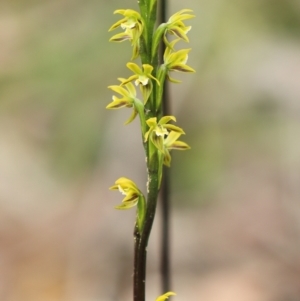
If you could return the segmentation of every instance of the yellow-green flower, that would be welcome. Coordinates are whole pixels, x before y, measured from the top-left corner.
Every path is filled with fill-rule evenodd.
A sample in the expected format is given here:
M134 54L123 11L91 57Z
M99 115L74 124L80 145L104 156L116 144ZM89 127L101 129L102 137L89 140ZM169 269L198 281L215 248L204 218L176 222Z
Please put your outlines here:
M160 296L155 300L157 301L164 301L170 297L168 296L177 295L173 292L168 292Z
M138 56L139 52L139 39L143 31L143 21L140 14L137 11L129 9L121 9L114 11L114 14L120 14L124 16L124 18L120 20L115 23L110 27L109 32L119 27L126 30L122 33L117 34L110 38L110 41L122 42L128 39L133 47L133 52L132 59L134 59Z
M190 149L190 146L184 142L183 141L179 141L177 140L182 134L183 133L171 131L168 136L164 139L163 144L164 149L163 153L164 155L163 164L169 167L170 167L171 161L170 149L171 150L173 149L178 150L186 150Z
M140 85L140 88L143 95L144 103L145 105L152 91L153 87L153 85L151 79L155 80L156 81L158 85L160 85L159 81L151 74L153 70L152 66L148 64L143 64L143 71L137 64L129 62L126 66L131 70L134 74L124 81L122 84L123 85L134 80L136 85Z
M130 82L126 83L123 87L123 84L124 79L120 78L119 80L123 83L121 85L112 85L108 87L108 88L121 95L123 97L119 98L115 96L112 97L113 101L106 106L106 109L117 109L125 107L129 108L133 108L133 112L129 118L124 124L128 124L133 121L138 113L138 112L135 106L135 101L139 101L136 98L136 90L133 84Z
M148 139L149 139L157 149L164 153L164 147L163 143L165 136L168 136L170 131L173 131L181 134L185 134L183 130L179 127L176 126L172 124L168 124L168 122L172 120L176 122L176 118L173 116L165 116L161 118L159 122L157 122L157 117L149 118L146 122L149 127L149 130L145 133L144 138L145 143Z
M164 53L164 64L165 68L169 71L186 72L195 72L195 70L186 64L186 63L188 59L188 53L189 53L191 49L182 49L178 51L172 51L173 47L178 40L178 39L172 42L166 49ZM168 79L172 82L177 83L181 82L172 78L167 74Z
M123 177L121 177L116 181L114 185L109 188L111 190L118 190L124 195L125 195L124 199L122 200L122 204L115 206L116 209L125 210L125 209L129 209L137 205L140 199L145 197L143 195L134 182L127 178Z
M192 26L185 26L183 20L194 18L195 16L189 13L193 11L189 9L183 9L171 16L166 24L167 24L166 29L164 36L164 41L166 45L170 47L170 44L166 37L167 32L168 33L177 37L187 42L189 42L189 40L187 36L188 31L190 31L191 27Z

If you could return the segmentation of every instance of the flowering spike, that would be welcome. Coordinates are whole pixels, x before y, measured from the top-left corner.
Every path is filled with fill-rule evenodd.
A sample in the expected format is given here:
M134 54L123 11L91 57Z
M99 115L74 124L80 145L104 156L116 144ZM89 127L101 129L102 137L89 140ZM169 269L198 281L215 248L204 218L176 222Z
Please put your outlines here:
M134 231L135 252L134 269L134 289L135 295L134 300L145 300L145 279L142 279L145 270L146 260L145 256L146 246L143 241L147 242L149 238L163 173L163 165L171 166L171 149L186 150L190 148L188 144L178 140L180 136L185 134L184 130L170 122L177 122L174 116L162 116L162 102L166 78L173 82L180 82L171 78L169 73L173 71L184 72L195 72L195 70L186 64L190 49L175 50L174 46L180 40L190 42L187 35L192 26L186 26L184 21L194 17L191 9L183 9L171 16L167 22L159 25L156 29L157 0L138 0L141 13L130 9L118 9L113 13L122 15L121 19L114 23L108 30L112 31L119 28L123 31L110 37L110 41L117 42L130 41L132 48L132 60L141 55L142 67L129 61L126 66L134 73L127 78L118 78L120 84L107 87L117 94L112 96L112 100L105 108L110 109L131 108L132 112L125 124L131 123L139 114L141 129L146 156L146 161L148 174L147 191L147 203L143 194L134 182L124 177L119 178L110 189L119 191L124 196L121 203L114 207L119 210L126 210L136 206L137 215ZM166 46L163 58L163 62L161 65L158 49L163 40ZM176 293L173 292L167 292L157 298L156 301L165 301ZM138 99L135 85L139 86L143 97L142 101ZM168 34L176 36L172 42L167 39Z

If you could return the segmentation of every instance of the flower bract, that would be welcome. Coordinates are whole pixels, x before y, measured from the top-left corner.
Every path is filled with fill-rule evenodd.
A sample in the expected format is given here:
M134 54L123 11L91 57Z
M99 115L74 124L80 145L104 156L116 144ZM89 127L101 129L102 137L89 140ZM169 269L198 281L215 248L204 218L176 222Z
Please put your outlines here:
M157 117L149 118L146 122L149 127L149 129L145 134L144 139L146 142L149 138L156 148L162 152L164 152L164 147L163 143L165 136L168 136L170 131L173 131L182 134L184 134L184 132L181 128L176 126L172 124L168 124L169 121L176 121L176 118L173 116L165 116L161 118L159 122L157 122Z
M125 32L117 34L110 38L110 41L121 42L128 40L130 41L132 46L133 46L133 50L132 59L135 59L139 54L139 39L143 31L143 26L144 28L143 22L141 16L137 11L129 9L122 9L114 11L114 14L120 14L124 16L124 18L120 20L115 23L110 27L109 32L119 27L123 28Z
M135 74L131 76L121 84L123 85L134 80L136 85L140 85L141 91L143 95L144 103L145 105L152 91L153 87L153 85L151 79L152 79L156 81L158 85L160 85L159 81L151 74L153 70L152 66L148 64L143 64L143 71L137 64L129 62L126 66Z
M129 209L137 205L138 202L143 195L134 182L127 178L123 177L121 177L116 181L114 185L109 188L111 190L118 190L124 195L125 195L124 199L122 200L122 204L115 206L116 209L125 210L125 209Z

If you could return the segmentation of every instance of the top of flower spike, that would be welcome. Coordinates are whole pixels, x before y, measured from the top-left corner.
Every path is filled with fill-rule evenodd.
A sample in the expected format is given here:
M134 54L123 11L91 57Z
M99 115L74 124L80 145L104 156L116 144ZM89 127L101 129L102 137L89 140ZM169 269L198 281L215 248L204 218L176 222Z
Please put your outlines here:
M127 40L131 41L132 47L133 45L133 49L132 60L139 56L139 39L142 33L144 25L141 16L137 11L129 9L120 9L115 11L114 10L114 14L120 14L124 16L124 18L118 21L112 25L108 30L111 31L119 27L120 27L126 31L115 35L111 37L109 41L120 42Z

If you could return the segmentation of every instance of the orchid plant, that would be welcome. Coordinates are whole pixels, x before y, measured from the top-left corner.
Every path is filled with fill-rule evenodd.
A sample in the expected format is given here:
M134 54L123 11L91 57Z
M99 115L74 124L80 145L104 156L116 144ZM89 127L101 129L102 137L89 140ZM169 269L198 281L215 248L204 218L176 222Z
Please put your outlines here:
M192 26L185 26L184 21L195 17L190 9L183 9L171 16L168 21L156 27L157 5L157 0L138 0L140 12L130 9L120 9L113 12L124 17L109 28L109 32L119 28L123 31L112 36L110 41L117 42L129 41L133 49L131 60L141 58L141 67L136 63L128 62L126 66L134 74L126 78L118 78L120 84L108 86L116 95L112 95L112 101L105 108L110 109L131 108L133 112L125 124L131 123L138 115L140 122L142 141L146 157L146 166L148 177L145 196L133 181L125 177L120 177L110 189L120 191L124 196L122 203L114 208L121 210L125 210L136 207L136 220L134 230L134 252L133 301L145 301L146 259L146 250L156 210L157 200L163 176L163 165L170 167L171 163L171 150L189 150L189 145L182 141L177 140L186 133L179 127L169 122L176 122L176 118L172 116L164 116L162 107L165 80L175 83L180 82L169 75L172 71L192 73L196 71L187 65L188 55L191 49L176 50L175 45L181 40L189 43L187 35ZM156 301L163 301L176 293L168 292L156 298ZM162 42L165 46L165 51L163 57L159 57L159 47ZM136 85L141 89L141 99L137 97ZM175 36L175 39L169 40L169 36Z

